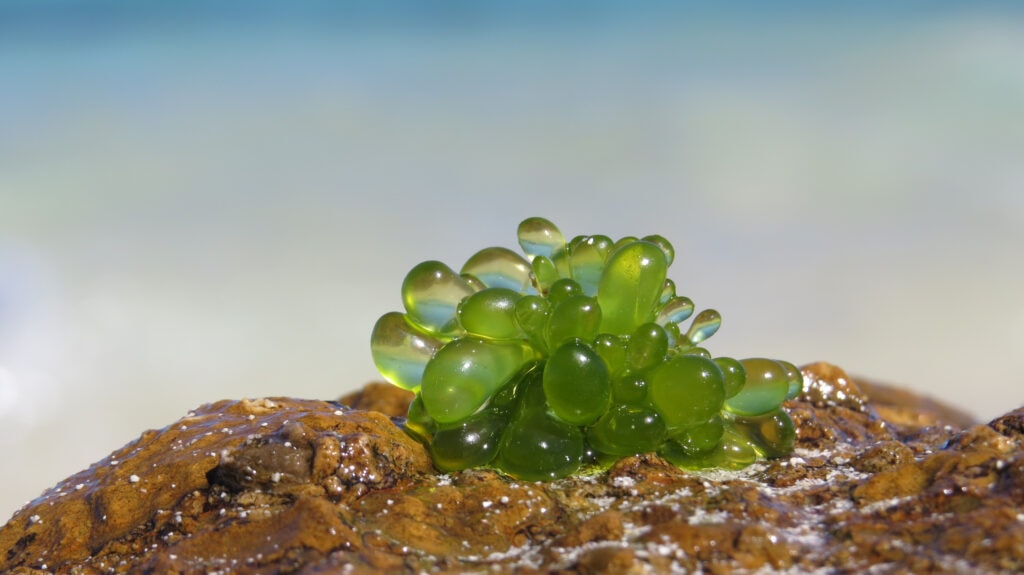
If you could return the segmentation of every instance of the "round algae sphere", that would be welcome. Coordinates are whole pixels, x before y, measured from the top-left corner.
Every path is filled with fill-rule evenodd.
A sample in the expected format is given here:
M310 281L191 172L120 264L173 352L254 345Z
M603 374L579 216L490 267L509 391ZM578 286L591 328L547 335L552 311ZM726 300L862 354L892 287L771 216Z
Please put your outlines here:
M513 339L522 335L515 318L515 306L521 295L513 290L505 288L486 288L467 297L459 304L457 312L460 323L467 333L489 339Z
M552 353L545 366L543 374L543 388L549 407L556 416L565 421L577 425L587 425L593 422L607 410L611 397L611 384L607 369L601 357L588 345L581 340L576 339L565 343Z
M530 410L511 422L505 430L496 463L498 467L507 473L521 479L531 481L551 480L566 476L578 469L581 464L584 450L583 436L578 427L555 419L549 416L542 410Z
M526 360L524 349L521 345L482 341L474 338L463 338L451 341L440 349L424 370L421 392L425 408L432 418L442 424L459 422L473 414L486 402L488 398L516 373Z
M638 405L617 405L612 408L589 429L588 437L591 445L600 452L613 455L630 455L655 451L664 439L666 430L659 414L651 408Z
M446 472L485 465L493 459L497 452L499 440L506 421L498 414L485 410L452 427L439 430L434 434L431 445L431 453L438 468Z
M726 401L725 406L728 411L742 416L754 416L767 413L777 408L785 401L790 385L786 368L774 360L762 358L750 358L741 360L746 376L745 384L740 392Z
M648 382L648 397L660 414L669 428L687 428L707 421L720 412L724 398L724 376L720 368L711 360L699 355L678 355L650 369L645 376Z

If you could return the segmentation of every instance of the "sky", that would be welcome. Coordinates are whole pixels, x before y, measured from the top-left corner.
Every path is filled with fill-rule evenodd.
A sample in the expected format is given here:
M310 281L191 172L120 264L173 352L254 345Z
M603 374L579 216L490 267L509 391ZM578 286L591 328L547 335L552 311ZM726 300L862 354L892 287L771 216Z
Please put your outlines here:
M923 392L987 420L1024 403L1018 374L1024 369L1024 271L1017 262L1024 243L1024 10L997 3L868 3L830 8L807 2L755 3L588 2L503 4L387 2L359 8L343 3L158 3L0 0L0 417L6 461L0 472L0 517L149 429L164 427L200 404L224 398L283 396L332 399L378 377L369 354L369 334L376 317L400 307L399 287L406 272L420 260L439 259L456 268L472 253L491 244L516 248L515 227L525 216L547 216L567 234L663 235L677 247L669 277L701 308L714 307L725 320L708 347L717 355L778 357L802 364L824 359L857 375Z

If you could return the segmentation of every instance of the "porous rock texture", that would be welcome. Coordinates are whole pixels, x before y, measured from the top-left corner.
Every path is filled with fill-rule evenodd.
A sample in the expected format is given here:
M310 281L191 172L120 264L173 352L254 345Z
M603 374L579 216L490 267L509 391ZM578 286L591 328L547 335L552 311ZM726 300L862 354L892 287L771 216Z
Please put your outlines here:
M805 392L786 405L797 426L797 446L792 456L753 465L741 471L683 471L650 454L626 458L604 472L547 483L517 481L486 469L437 474L426 451L399 428L410 396L385 384L372 384L338 402L281 398L219 402L203 406L162 430L150 431L87 469L63 481L17 512L0 531L0 573L123 573L674 573L999 573L1024 571L1024 408L983 426L956 411L902 391L854 381L838 368L824 363L804 367Z

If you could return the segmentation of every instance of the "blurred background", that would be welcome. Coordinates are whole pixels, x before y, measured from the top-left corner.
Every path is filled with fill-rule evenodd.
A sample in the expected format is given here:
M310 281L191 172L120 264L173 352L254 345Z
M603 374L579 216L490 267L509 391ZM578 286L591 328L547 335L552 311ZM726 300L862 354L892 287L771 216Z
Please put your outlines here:
M697 306L722 310L725 324L709 345L717 355L782 357L799 364L825 359L855 373L924 392L987 420L1024 403L1024 266L1024 9L993 3L846 3L826 9L813 2L730 2L713 9L687 2L476 3L472 2L276 3L0 0L0 521L60 479L85 467L149 429L163 427L202 403L220 399L280 395L332 399L377 377L367 346L371 327L380 314L400 308L399 286L407 270L424 259L441 259L456 268L477 249L494 244L516 248L516 224L526 216L543 215L573 234L665 235L678 249L670 275Z

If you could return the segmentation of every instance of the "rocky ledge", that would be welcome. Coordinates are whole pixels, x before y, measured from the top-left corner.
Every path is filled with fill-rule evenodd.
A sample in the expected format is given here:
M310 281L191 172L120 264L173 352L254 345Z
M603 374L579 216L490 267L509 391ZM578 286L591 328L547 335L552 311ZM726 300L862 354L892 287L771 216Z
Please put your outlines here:
M652 454L626 458L605 473L544 483L519 482L485 469L438 475L424 449L399 429L409 395L379 383L335 403L283 398L219 402L203 406L166 428L150 431L94 465L55 486L17 512L0 531L0 571L15 573L215 573L550 572L580 573L747 572L995 573L1024 571L1024 408L982 425L949 408L894 389L853 381L836 366L817 364L804 367L805 392L786 405L797 425L797 449L790 457L757 464L739 472L683 472Z

